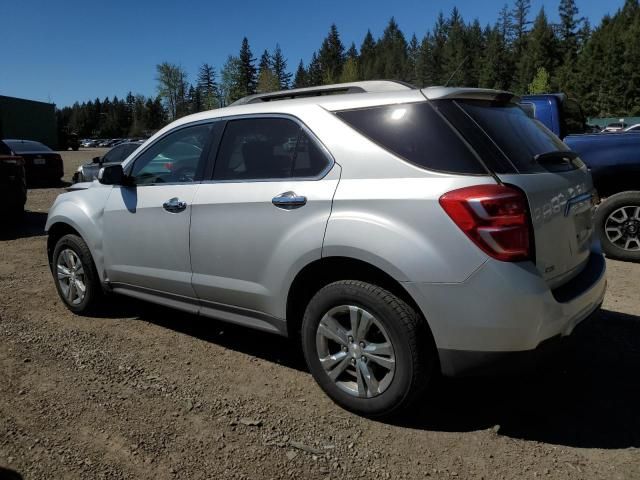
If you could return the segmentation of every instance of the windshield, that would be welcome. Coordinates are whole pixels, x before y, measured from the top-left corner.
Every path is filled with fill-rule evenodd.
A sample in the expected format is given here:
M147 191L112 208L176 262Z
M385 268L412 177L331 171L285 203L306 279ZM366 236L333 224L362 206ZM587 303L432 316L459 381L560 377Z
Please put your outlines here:
M48 147L38 142L26 140L3 140L13 151L17 153L40 152L51 152L52 150Z

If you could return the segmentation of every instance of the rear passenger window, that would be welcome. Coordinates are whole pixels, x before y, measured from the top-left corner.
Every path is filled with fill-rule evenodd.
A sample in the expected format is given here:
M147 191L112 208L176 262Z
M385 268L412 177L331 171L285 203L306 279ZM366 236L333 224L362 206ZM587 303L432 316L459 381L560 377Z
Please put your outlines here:
M411 163L423 168L432 170L468 174L487 174L486 170L455 132L427 102L390 105L336 112L339 118L379 145Z
M291 120L283 118L254 118L233 120L227 123L216 159L213 180L253 180L303 178L316 177L328 166L328 159L320 148L298 124Z

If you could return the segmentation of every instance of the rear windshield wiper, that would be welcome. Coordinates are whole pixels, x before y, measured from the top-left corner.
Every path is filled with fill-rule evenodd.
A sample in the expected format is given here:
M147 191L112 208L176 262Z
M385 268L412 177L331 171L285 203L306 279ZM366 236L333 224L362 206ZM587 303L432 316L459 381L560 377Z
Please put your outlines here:
M554 151L538 154L533 157L533 162L536 162L540 164L549 163L557 163L561 162L565 163L569 163L574 160L580 156L576 152L569 150L557 150L559 151Z

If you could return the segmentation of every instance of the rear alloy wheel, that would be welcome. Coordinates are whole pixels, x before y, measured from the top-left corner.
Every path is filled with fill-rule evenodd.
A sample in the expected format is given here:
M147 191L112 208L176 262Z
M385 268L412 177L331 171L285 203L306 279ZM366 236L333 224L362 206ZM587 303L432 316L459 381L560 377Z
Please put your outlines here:
M640 192L623 192L607 198L599 207L596 214L596 223L599 229L602 246L607 256L621 260L634 261L640 261Z
M316 293L307 307L303 321L302 330L303 351L310 371L320 386L336 403L349 410L368 416L388 416L407 409L425 390L435 366L435 348L426 324L419 314L410 306L394 294L375 285L360 281L348 280L329 284Z
M52 272L59 295L69 309L75 313L86 313L95 308L102 295L102 290L96 270L88 246L78 235L69 234L64 236L58 241L54 250L52 261Z

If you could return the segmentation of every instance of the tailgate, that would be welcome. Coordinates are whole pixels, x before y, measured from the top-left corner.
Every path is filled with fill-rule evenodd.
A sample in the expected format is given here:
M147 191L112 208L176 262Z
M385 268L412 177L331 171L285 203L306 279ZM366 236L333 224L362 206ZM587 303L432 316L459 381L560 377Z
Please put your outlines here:
M575 153L570 151L562 141L537 120L530 118L508 95L501 98L458 98L451 100L434 102L470 144L487 167L501 182L517 187L525 193L530 207L536 266L551 288L558 287L579 273L588 260L594 232L592 219L593 209L592 197L593 187L590 173Z
M507 174L499 175L500 180L507 184L516 186L525 192L529 203L533 228L536 266L551 288L559 286L578 274L588 260L594 232L593 225L592 185L590 176L586 169L582 168L570 172L556 173L543 173L527 175Z

